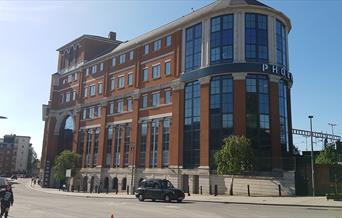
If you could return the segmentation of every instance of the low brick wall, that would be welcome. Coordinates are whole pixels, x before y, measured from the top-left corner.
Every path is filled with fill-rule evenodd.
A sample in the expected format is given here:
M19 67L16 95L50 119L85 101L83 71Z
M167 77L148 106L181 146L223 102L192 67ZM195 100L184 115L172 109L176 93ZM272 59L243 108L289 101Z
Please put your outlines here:
M232 175L221 175L223 176L215 175L210 175L210 184L212 188L212 192L214 195L215 185L217 185L217 190L218 194L230 194L230 189L231 185L233 186L233 195L237 195L248 196L248 184L251 197L252 196L279 196L279 187L280 185L281 196L291 196L295 195L295 176L294 172L284 172L282 177L252 176L234 176L234 180ZM232 185L232 179L234 184Z

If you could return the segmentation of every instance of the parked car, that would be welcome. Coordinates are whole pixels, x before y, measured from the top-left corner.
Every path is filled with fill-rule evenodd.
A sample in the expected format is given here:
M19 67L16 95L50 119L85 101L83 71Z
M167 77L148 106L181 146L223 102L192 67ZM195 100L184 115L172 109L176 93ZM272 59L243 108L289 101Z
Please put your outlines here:
M159 200L163 200L167 202L171 202L173 200L177 200L177 202L181 202L185 197L185 196L184 192L174 187L171 182L165 179L144 179L139 185L138 189L136 190L135 195L139 200L139 201L143 201L146 199L152 199L152 201Z
M11 179L16 180L17 180L17 176L16 175L12 175L11 178Z

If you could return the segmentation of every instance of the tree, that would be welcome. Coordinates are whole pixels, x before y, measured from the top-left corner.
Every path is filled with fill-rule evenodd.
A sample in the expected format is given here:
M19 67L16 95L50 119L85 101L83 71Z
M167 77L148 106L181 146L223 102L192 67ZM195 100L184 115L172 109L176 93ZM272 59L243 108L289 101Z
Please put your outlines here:
M69 150L65 150L62 152L55 158L53 170L53 175L55 179L61 180L65 180L66 176L66 170L70 168L72 173L71 176L75 176L77 174L79 167L80 169L81 155L78 154L70 151Z
M331 165L335 164L337 161L337 157L336 152L332 145L327 144L324 149L325 150L322 150L316 158L315 161L316 164Z
M223 140L223 144L221 149L216 152L214 156L215 162L217 166L217 173L222 175L225 174L234 174L239 173L245 171L252 170L254 167L255 158L253 150L251 146L251 141L244 136L229 136Z

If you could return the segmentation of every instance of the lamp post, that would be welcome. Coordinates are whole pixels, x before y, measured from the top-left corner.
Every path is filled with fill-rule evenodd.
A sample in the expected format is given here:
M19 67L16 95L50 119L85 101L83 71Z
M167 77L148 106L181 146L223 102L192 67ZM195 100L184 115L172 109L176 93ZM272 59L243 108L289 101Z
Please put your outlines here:
M134 178L135 162L135 145L136 144L132 143L130 145L131 147L130 148L132 155L133 160L132 164L131 179L131 191L132 195L134 194L134 190L133 186L134 184L133 180L134 182Z
M310 129L311 145L311 169L312 173L311 171L312 177L311 175L312 179L312 193L314 197L315 195L315 187L314 170L314 162L313 145L313 138L312 125L312 121L313 117L314 116L310 115L308 117L310 120Z
M330 124L332 131L332 141L333 143L334 131L334 127L337 125L334 123L328 123L329 126Z

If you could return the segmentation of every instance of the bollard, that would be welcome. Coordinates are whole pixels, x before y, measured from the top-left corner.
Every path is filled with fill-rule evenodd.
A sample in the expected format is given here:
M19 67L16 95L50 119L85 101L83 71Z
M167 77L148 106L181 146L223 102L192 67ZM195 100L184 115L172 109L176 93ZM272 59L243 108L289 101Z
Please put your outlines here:
M279 197L281 197L281 185L279 183L278 187L279 193Z
M127 191L127 195L129 195L129 189L130 187L128 185L126 191Z
M218 194L218 188L216 184L214 187L214 193L215 191L214 195L217 196Z
M247 188L249 198L250 196L250 187L248 183Z
M202 186L200 186L200 193L202 196Z
M187 186L188 196L190 196L190 192L189 185Z
M209 190L209 194L212 195L212 185L210 183Z

